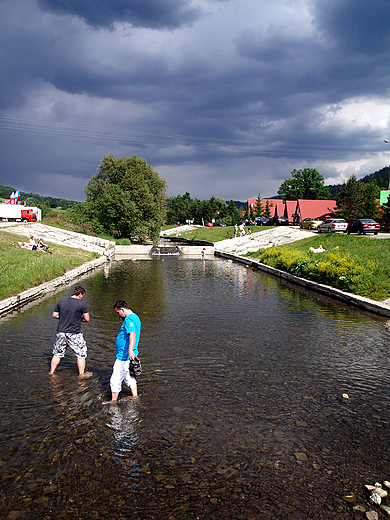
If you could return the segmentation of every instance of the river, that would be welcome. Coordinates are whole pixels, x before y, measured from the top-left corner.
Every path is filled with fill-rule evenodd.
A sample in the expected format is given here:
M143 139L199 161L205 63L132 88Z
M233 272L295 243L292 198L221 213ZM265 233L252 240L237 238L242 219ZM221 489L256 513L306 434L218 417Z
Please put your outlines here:
M98 271L82 280L92 321L82 326L88 345L87 369L94 373L90 379L78 380L74 355L69 351L52 378L48 373L57 322L50 317L56 300L71 293L72 286L21 312L0 321L0 375L3 389L0 429L0 480L1 518L10 519L218 519L364 519L364 513L352 509L357 505L370 509L363 485L390 479L389 454L389 332L386 321L310 293L243 266L222 259L193 260L173 257L150 260L123 260ZM143 373L139 378L139 399L131 399L129 390L122 390L123 403L117 406L101 405L109 396L109 380L114 359L114 342L121 323L112 306L117 299L125 299L142 320L140 351ZM345 502L343 495L356 494L356 503Z

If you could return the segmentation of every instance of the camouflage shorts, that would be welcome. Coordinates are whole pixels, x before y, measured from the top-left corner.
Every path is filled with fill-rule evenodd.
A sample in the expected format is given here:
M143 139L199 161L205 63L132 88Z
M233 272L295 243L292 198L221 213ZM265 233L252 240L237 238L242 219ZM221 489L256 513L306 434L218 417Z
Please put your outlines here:
M56 334L56 341L54 345L53 351L53 355L60 358L64 357L66 352L67 346L71 347L75 354L77 359L83 359L87 357L87 346L82 333L61 333Z

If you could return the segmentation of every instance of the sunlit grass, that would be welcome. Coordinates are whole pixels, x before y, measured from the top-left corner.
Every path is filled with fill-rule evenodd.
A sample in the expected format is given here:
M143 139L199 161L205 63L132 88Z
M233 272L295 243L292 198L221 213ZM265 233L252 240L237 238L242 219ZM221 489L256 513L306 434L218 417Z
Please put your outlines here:
M182 232L179 236L192 240L204 240L209 241L215 243L223 240L230 239L234 237L234 226L218 227L214 227L210 228L205 226L206 227L200 227L192 231ZM252 233L265 230L271 228L266 226L262 227L254 226L250 226ZM245 230L249 228L249 226L245 226Z
M305 278L310 279L379 301L390 298L390 240L353 236L338 233L316 235L293 243L267 249L262 249L248 255L266 264ZM309 253L310 246L316 249L321 244L327 251L323 253Z
M38 251L32 251L18 248L11 245L23 240L19 235L15 235L4 231L0 231L0 300L17 294L27 289L51 280L84 263L97 257L96 253L85 251L55 244L48 243L54 254Z

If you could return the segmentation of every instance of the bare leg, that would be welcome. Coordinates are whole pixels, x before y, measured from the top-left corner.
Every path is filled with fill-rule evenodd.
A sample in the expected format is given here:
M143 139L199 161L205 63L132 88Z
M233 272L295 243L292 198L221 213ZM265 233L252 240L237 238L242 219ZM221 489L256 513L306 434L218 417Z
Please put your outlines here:
M108 404L116 404L118 402L119 392L112 392L112 397L111 401L106 401L102 402L103 405Z
M83 378L87 378L92 376L92 372L85 372L85 367L86 363L85 358L81 358L83 359L77 359L77 365L79 373L79 377Z
M137 385L135 384L134 386L130 386L130 387L133 397L137 397L138 396L137 389Z
M61 358L57 357L58 356L53 356L51 362L51 367L49 373L51 375L53 375L54 374L57 367L60 362Z

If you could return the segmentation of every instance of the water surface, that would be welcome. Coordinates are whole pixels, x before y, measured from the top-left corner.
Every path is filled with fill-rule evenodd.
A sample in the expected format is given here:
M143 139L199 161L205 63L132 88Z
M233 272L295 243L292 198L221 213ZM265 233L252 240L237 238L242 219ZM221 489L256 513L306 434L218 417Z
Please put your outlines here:
M0 430L0 477L3 518L37 518L246 519L322 519L359 518L341 496L354 492L358 503L369 508L362 485L390 479L389 454L389 334L385 321L276 281L270 277L224 260L186 260L174 258L114 262L110 271L101 270L83 280L91 321L83 327L89 350L87 366L94 376L87 380L78 380L74 355L70 351L52 379L48 373L57 322L50 317L56 300L71 293L72 287L0 323L0 372L3 390ZM142 322L140 352L144 373L139 379L139 400L133 400L125 388L121 395L127 399L119 406L102 406L101 402L109 396L109 379L114 358L114 342L121 323L111 307L118 298L127 300Z

